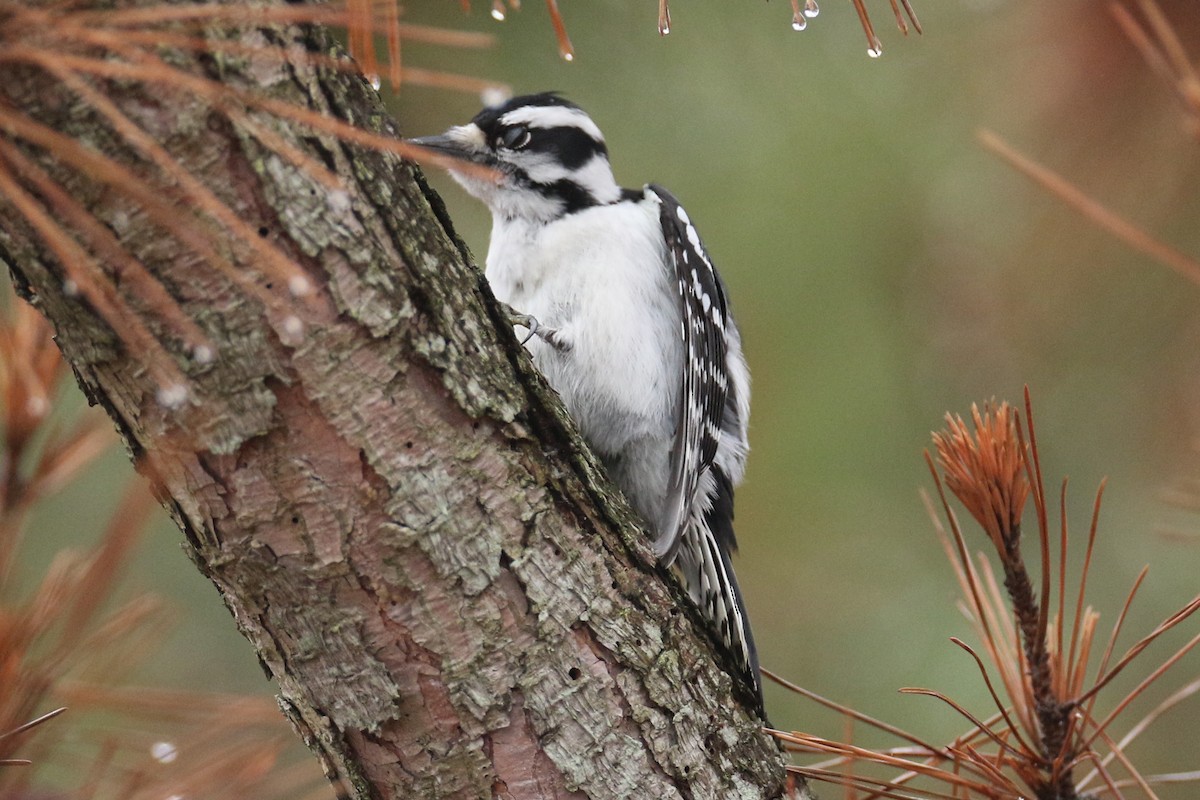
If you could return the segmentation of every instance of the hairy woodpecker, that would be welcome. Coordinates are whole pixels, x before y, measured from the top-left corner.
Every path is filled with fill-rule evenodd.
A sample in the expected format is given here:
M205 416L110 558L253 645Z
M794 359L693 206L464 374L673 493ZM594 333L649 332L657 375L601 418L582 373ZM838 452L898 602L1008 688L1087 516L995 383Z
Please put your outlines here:
M654 184L639 190L622 189L614 180L601 130L583 110L555 93L521 96L480 112L470 123L409 142L486 170L449 169L456 181L487 205L494 216L485 274L498 299L521 312L513 317L531 330L525 346L619 486L654 532L654 549L662 564L678 564L688 592L717 636L733 654L761 705L761 679L746 611L729 559L736 545L733 527L733 488L742 479L748 447L749 374L723 284L685 210L671 194Z

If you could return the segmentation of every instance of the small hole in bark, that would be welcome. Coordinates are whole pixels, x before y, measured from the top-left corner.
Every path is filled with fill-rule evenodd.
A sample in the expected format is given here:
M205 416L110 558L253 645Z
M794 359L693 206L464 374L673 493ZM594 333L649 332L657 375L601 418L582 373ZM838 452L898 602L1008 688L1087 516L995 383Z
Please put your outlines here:
M269 290L273 288L273 284L272 282L268 282L265 284L265 288Z
M581 673L580 669L576 667L572 667L569 671L568 674L571 680L577 680L581 677Z
M407 441L404 445L406 449L410 449L412 448L414 443L411 441Z
M258 235L261 237L266 237L269 233L269 229L265 226L258 227Z
M477 421L473 421L472 424L472 429L474 430L478 430L480 423Z
M299 524L300 520L299 516L294 514L291 518L291 523L294 524Z

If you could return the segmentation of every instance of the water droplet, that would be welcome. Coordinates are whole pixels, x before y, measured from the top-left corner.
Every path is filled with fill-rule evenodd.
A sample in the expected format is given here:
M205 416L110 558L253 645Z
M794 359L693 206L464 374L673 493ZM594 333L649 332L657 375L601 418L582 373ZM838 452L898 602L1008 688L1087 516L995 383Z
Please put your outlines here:
M50 405L45 395L33 395L27 398L25 405L26 414L31 417L37 419L41 418L48 412Z
M807 19L801 14L798 13L793 16L792 25L792 29L797 32L805 30L807 26Z
M381 77L377 74L372 74L367 76L369 82L371 86L375 91L379 91L381 88Z
M178 756L178 752L177 748L172 742L164 741L160 741L154 743L151 747L151 755L158 762L166 764L174 762Z
M351 204L351 200L349 192L343 189L336 189L326 193L327 204L331 211L337 214L342 214L350 210Z
M574 54L569 51L562 53L563 59L568 62L572 62L574 58Z
M118 234L123 234L130 228L131 222L129 214L123 211L116 211L111 216L109 220L110 227Z
M481 102L484 107L489 108L501 105L510 98L510 92L503 87L491 86L482 90L480 96Z
M182 406L189 396L189 391L186 385L180 384L171 384L159 387L156 393L156 400L159 405L168 409L176 409Z
M283 335L287 339L286 343L295 344L302 340L304 331L303 324L299 317L292 315L288 315L282 322Z
M72 279L65 279L62 284L62 292L68 297L75 297L79 295L79 286L77 282Z
M882 54L882 48L880 43L877 40L873 45L869 47L867 53L872 58L879 58Z
M669 24L664 23L660 23L658 29L660 36L666 36L670 34L670 28Z
M814 18L818 16L820 12L817 1L815 0L806 0L805 4L804 13L805 17Z
M192 353L193 360L198 364L204 365L212 363L215 357L214 349L206 345L198 345L193 348Z
M288 283L289 291L293 297L298 298L308 296L312 290L312 283L307 277L298 275L289 278Z
M501 22L505 20L506 16L505 10L501 4L497 3L491 8L491 15L494 20Z

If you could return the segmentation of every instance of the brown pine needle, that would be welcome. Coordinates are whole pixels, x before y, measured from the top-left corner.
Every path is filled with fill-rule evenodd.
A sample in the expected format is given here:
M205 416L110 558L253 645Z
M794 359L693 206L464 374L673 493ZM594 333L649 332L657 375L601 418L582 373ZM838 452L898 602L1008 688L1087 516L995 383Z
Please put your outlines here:
M413 67L405 67L403 74L404 83L434 88L446 89L477 94L490 90L499 90L507 94L510 90L510 85L483 78L476 78L459 74Z
M1055 651L1060 661L1064 650L1065 610L1067 578L1068 544L1069 539L1068 532L1067 494L1068 481L1065 477L1061 485L1059 510L1060 516L1059 534L1057 611L1054 622L1055 628ZM1078 628L1078 615L1072 631L1071 649L1074 650L1076 632ZM1073 660L1073 656L1069 660L1066 672L1070 672L1070 664ZM1061 696L1066 696L1061 684L1059 688ZM1086 561L1084 573L1086 576Z
M1077 646L1081 638L1081 623L1088 579L1094 553L1100 510L1107 479L1102 479L1093 506L1093 511L1076 600L1075 610L1066 669L1068 673L1075 672ZM1119 619L1117 628L1110 643L1110 648L1101 664L1101 670L1103 670L1122 621L1133 597L1131 593ZM1145 575L1145 568L1135 585L1134 592ZM1080 665L1086 665L1087 660L1086 656L1081 656Z
M574 51L558 7L557 0L545 0L556 38L560 55L565 61L572 61L574 57Z
M93 9L71 12L65 17L70 23L97 28L146 28L175 23L192 23L198 26L225 23L229 25L260 25L306 23L342 26L369 23L374 19L369 6L359 2L356 10L347 8L345 3L335 3L325 7L285 5L269 6L205 4L172 5L158 4L137 8L107 9ZM30 8L27 13L31 21L54 25L59 21ZM366 19L361 16L365 5Z
M944 694L935 690L911 687L898 689L900 693L932 697L941 701L947 705L970 722L978 730L1003 749L1009 749L1009 745L1005 742L990 728L959 704Z
M922 34L923 30L909 1L909 0L890 0L892 10L896 20L897 26L904 36L908 34L909 27L901 11L901 6L911 22L913 27L918 34Z
M1077 640L1079 644L1078 653L1078 661L1072 666L1062 668L1065 674L1065 684L1060 696L1067 697L1077 697L1082 692L1086 679L1087 669L1093 646L1096 640L1095 633L1101 616L1089 607L1085 612Z
M873 57L877 57L882 54L882 43L876 35L869 17L869 13L865 7L864 0L852 0L856 12L868 43L868 54Z
M798 694L823 706L877 729L891 734L929 751L935 753L940 753L941 749L934 746L914 735L906 732L899 728L826 698L783 678L764 667L761 671L763 676L792 692Z
M67 711L67 707L59 707L19 726L13 729L4 732L0 732L0 741L25 732Z
M1063 177L1018 152L996 134L985 129L978 132L977 136L982 145L1004 160L1099 227L1122 241L1131 248L1167 266L1194 283L1200 284L1200 262L1184 253L1160 241L1085 194Z
M926 800L959 800L963 795L956 793L952 794L921 789L917 795L911 790L893 786L893 783L857 775L850 778L839 772L806 767L788 766L789 771L836 785L840 785L870 793L864 800L873 800L873 798L887 798L891 800L912 800L917 797ZM967 788L971 785L965 782L950 782L951 786ZM984 784L976 784L985 788Z
M1035 752L1034 748L1023 738L1019 729L1010 717L1006 708L996 691L986 667L981 658L965 643L956 637L951 637L950 641L968 653L975 662L985 683L987 689L998 711L1008 728L1018 740L1019 748L1013 748L1015 752ZM992 726L984 724L976 729L982 734L987 735ZM1008 743L1003 743L1002 747L1009 749Z
M35 501L56 492L116 442L109 418L99 414L92 414L79 421L70 434L61 439L55 438L48 443L27 486L30 501Z

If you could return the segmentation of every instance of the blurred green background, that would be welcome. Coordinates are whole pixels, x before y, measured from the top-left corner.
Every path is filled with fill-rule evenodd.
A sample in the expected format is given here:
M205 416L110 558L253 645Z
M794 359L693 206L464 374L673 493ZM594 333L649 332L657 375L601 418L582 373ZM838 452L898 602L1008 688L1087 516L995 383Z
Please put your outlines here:
M811 689L936 740L948 739L967 725L935 700L897 695L899 686L939 688L982 716L992 710L975 667L947 638L974 639L955 606L956 587L917 492L932 485L921 455L943 414L991 398L1019 401L1024 383L1032 389L1049 492L1070 475L1069 517L1081 544L1097 483L1109 475L1091 596L1108 631L1139 568L1151 564L1150 579L1131 613L1122 649L1196 594L1200 586L1200 517L1165 500L1163 491L1197 475L1200 378L1200 287L1121 245L978 146L974 132L986 126L1174 246L1200 257L1200 147L1169 88L1151 73L1100 2L1084 1L914 0L926 34L901 36L884 0L868 0L885 54L872 60L850 3L828 0L805 32L793 32L786 2L674 2L672 35L658 37L654 3L565 1L561 8L577 54L572 64L559 58L546 9L535 1L495 23L482 3L465 15L456 3L413 3L405 21L493 33L497 46L478 52L406 43L405 64L503 81L519 93L556 88L585 107L605 132L618 180L629 187L658 181L682 199L728 283L753 373L752 458L736 503L741 556L736 560L764 665ZM147 681L226 691L272 692L215 594L179 551L179 535L164 522L146 543L133 580L171 596L180 619L176 635L147 668ZM1130 753L1146 773L1200 768L1196 701L1161 721ZM407 135L429 134L468 120L481 106L476 95L408 86L390 99ZM110 482L130 469L118 455L58 503L48 523L85 534L99 527ZM771 686L766 701L774 725L837 736L837 719ZM482 261L490 223L485 210L441 175L433 175L463 236ZM1200 7L1192 0L1175 0L1162 5L1194 57L1200 58ZM1151 694L1157 699L1200 672L1200 657L1193 653ZM1144 656L1147 669L1200 628L1197 622ZM1164 798L1195 797L1195 785L1161 791ZM48 534L38 544L48 552L60 538Z

